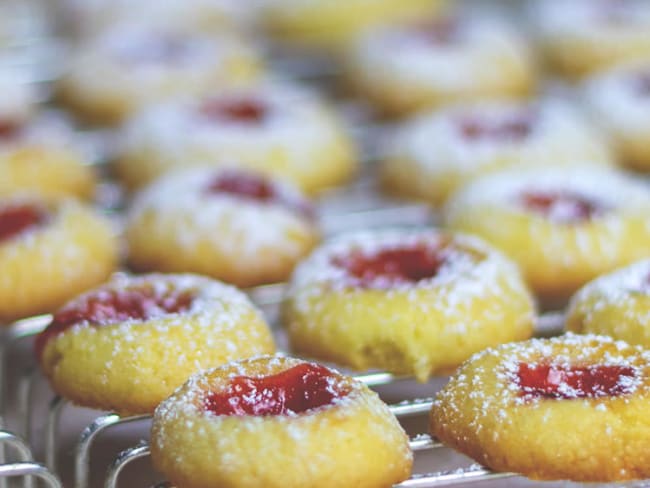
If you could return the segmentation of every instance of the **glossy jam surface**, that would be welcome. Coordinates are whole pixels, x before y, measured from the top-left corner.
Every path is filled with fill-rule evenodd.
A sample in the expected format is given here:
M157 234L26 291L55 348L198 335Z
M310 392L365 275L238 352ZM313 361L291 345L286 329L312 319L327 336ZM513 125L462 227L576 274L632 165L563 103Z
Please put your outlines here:
M533 130L534 118L531 113L521 113L502 118L498 120L492 120L482 119L478 117L468 117L462 118L456 123L461 134L464 139L471 142L490 141L511 141L515 142L522 141L529 137Z
M542 216L554 222L565 224L580 223L602 215L606 213L608 209L601 203L581 195L568 191L547 192L541 191L528 191L521 194L520 199L520 203L526 210Z
M170 289L163 292L155 292L153 287L142 287L120 290L103 290L86 296L71 306L66 306L55 314L47 328L36 338L36 355L41 356L43 349L49 340L77 324L87 324L91 326L99 326L113 324L133 320L143 321L188 310L194 301L194 294L187 291L180 292Z
M20 205L12 205L0 209L0 243L18 236L24 232L34 227L42 225L45 223L48 217L44 209L31 205L24 204Z
M238 416L266 416L289 415L304 413L317 408L330 405L337 399L345 397L350 391L349 387L342 384L339 376L324 366L305 363L293 367L277 374L260 377L237 376L231 379L224 391L208 393L202 402L205 410L217 415Z
M372 254L363 254L359 252L353 252L345 256L337 256L332 259L332 264L345 269L355 287L380 289L402 284L412 284L424 280L435 277L446 260L438 248L431 248L421 245L415 246L382 250Z
M237 170L228 170L219 174L210 182L206 188L206 192L213 195L226 194L254 202L276 204L283 206L288 209L309 218L314 217L314 210L308 201L297 198L291 198L285 195L274 185L269 180L258 174Z
M269 107L261 100L257 99L240 97L241 98L223 99L214 99L206 101L200 108L200 112L206 119L232 122L249 125L261 124L269 116Z
M636 377L636 372L634 368L627 366L609 365L575 366L544 364L531 365L526 363L520 363L517 372L516 382L520 390L520 395L528 399L544 398L555 399L569 399L614 397L628 394L633 391Z

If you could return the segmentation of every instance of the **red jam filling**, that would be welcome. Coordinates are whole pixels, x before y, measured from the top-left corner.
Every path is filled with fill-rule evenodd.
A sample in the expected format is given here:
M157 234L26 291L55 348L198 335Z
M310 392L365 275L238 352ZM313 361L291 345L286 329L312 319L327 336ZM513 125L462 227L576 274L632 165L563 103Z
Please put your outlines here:
M408 284L435 277L443 264L445 260L439 249L431 249L421 245L417 246L383 250L373 254L367 255L358 252L354 252L346 256L338 256L331 259L334 265L345 269L348 274L353 280L355 286L365 288L388 288L401 284Z
M0 119L0 142L4 141L8 141L16 138L19 134L21 130L21 125L13 121Z
M37 337L35 345L37 356L40 358L44 348L49 340L77 324L86 323L92 326L99 326L118 323L129 320L139 320L143 321L169 314L179 313L189 309L194 299L194 294L186 291L181 292L170 290L163 293L157 293L151 288L142 287L122 290L118 291L112 290L101 291L87 296L81 301L74 305L65 307L55 314L47 328Z
M258 99L240 97L242 98L220 99L207 100L200 109L200 113L209 120L221 120L243 124L253 125L262 123L268 115L269 111L269 107L262 101Z
M533 191L527 191L522 194L520 198L520 203L528 210L555 222L568 224L573 223L580 223L602 215L607 211L606 207L600 203L580 195L566 191L549 192Z
M520 114L514 114L510 117L505 117L501 120L482 120L476 117L472 118L468 117L458 121L458 128L464 139L472 142L485 141L522 141L529 137L533 130L534 118L530 113L522 113Z
M226 194L252 201L261 203L278 204L309 218L313 218L314 214L314 210L308 202L295 198L289 198L283 194L268 180L258 174L235 170L230 170L223 172L213 179L206 188L206 192L213 195L222 194Z
M293 367L277 374L260 377L237 376L232 379L224 391L210 393L203 399L203 405L206 410L217 415L240 416L259 416L288 415L304 413L317 408L330 405L337 399L344 397L350 392L349 388L342 386L337 375L324 366L305 363Z
M546 364L531 365L526 363L520 363L518 369L516 380L521 396L530 399L542 398L557 399L572 399L614 397L632 393L636 372L634 368L628 366L606 365L580 366L570 366Z
M30 205L22 204L24 205L16 205L0 208L0 242L10 239L17 236L31 228L37 226L44 224L47 219L47 214L43 209Z

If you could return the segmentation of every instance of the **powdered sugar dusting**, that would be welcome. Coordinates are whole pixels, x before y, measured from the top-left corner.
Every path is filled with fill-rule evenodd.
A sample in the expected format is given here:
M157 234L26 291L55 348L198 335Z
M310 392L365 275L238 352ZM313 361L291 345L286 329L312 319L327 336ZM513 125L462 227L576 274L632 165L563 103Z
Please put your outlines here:
M415 162L419 169L435 178L450 173L471 173L490 166L507 165L571 165L582 160L598 162L609 160L609 151L602 142L596 129L568 104L557 99L548 99L535 103L497 102L484 102L471 105L460 105L420 116L407 123L397 134L389 149L392 156L399 158L404 157ZM487 125L496 124L508 118L530 116L530 132L526 137L517 139L506 137L497 138L493 137L468 140L459 129L459 120L475 120Z
M260 202L241 198L229 193L207 194L206 189L214 178L230 169L226 167L222 169L196 169L177 172L164 176L142 192L135 199L128 215L128 222L133 226L146 217L160 231L159 235L166 235L182 248L192 251L201 242L208 242L217 249L241 253L244 259L249 256L255 256L261 248L272 246L282 250L287 255L299 255L302 249L300 243L287 238L295 229L313 226L311 221L302 214L283 204L282 201L290 202L298 208L309 206L304 197L293 187L284 183L268 180L274 189L281 197L281 201ZM228 232L215 232L224 226L228 227ZM174 225L173 232L168 231Z
M636 134L643 138L650 130L650 95L644 95L638 86L644 76L650 76L650 62L645 61L619 66L594 77L585 83L584 92L587 104L592 111L596 119L615 134L620 135L627 134L631 135Z
M600 202L604 207L612 210L595 219L609 223L612 228L617 227L617 221L627 214L645 214L650 207L650 194L646 186L621 173L603 169L587 169L582 167L563 170L553 169L530 169L518 171L505 171L484 177L466 186L453 197L446 210L446 215L453 220L455 214L470 208L492 207L527 213L524 207L517 205L520 196L528 191L553 194L564 191L581 196L590 201Z
M382 230L380 231L364 231L338 236L318 249L302 263L298 266L293 276L288 293L296 307L306 313L312 305L313 300L326 290L355 292L355 281L344 267L336 265L335 258L348 255L355 252L371 256L387 249L410 248L420 246L435 250L443 250L444 258L436 274L415 282L401 282L386 284L385 288L387 293L403 293L421 288L440 287L440 300L452 306L492 292L501 285L498 280L511 273L514 278L510 284L515 289L521 289L521 285L516 284L519 276L513 265L500 254L476 238L459 234L451 234L434 230L413 231L395 230ZM415 293L412 300L416 300Z
M152 295L161 304L172 291L176 294L188 293L193 297L188 308L180 312L168 312L165 307L159 308L152 300L146 321L139 318L129 318L115 322L102 328L124 341L129 342L134 340L131 331L134 327L156 327L159 332L163 333L175 327L186 327L190 320L200 327L210 328L215 326L214 317L218 315L221 328L229 329L235 328L243 316L252 313L258 313L245 294L234 287L201 276L188 274L152 274L136 276L117 273L109 283L81 295L67 304L60 312L77 308L93 296L110 298L109 294L132 289L151 289ZM68 330L73 333L93 326L88 321L81 321ZM161 318L167 319L163 321L155 320Z
M446 388L439 393L434 402L434 409L443 408L449 413L467 411L468 406L453 391L466 388L470 392L471 402L474 406L470 428L480 429L486 415L497 415L499 422L509 422L508 409L518 406L526 408L537 408L550 402L579 402L596 407L601 406L597 411L606 410L610 402L626 402L631 395L650 393L650 351L602 336L586 335L576 335L569 333L560 337L549 339L534 339L524 342L507 344L494 348L487 349L473 356L458 370ZM516 379L521 363L533 365L550 364L567 370L573 367L604 366L620 367L634 372L634 376L621 379L624 392L617 396L600 396L588 398L576 398L568 388L565 392L569 398L548 398L526 395ZM494 390L497 394L487 394Z

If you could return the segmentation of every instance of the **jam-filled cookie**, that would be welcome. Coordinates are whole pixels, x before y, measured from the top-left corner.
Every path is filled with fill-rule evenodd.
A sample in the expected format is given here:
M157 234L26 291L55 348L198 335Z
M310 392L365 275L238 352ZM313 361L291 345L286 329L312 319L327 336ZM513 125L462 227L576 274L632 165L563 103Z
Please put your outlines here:
M550 65L563 75L575 79L600 71L621 62L650 58L650 4L645 0L583 0L547 1L539 1L532 13L539 25L539 42Z
M350 53L347 65L349 80L359 93L370 100L380 110L391 115L400 115L428 108L436 108L454 102L467 102L481 99L518 98L529 95L535 88L535 71L525 39L501 21L479 18L454 17L446 19L373 31L360 38Z
M439 12L447 1L443 0L348 0L341 2L326 0L271 0L266 2L263 12L265 23L272 35L288 44L337 52L341 51L355 38L365 30L395 23L413 20Z
M503 172L481 178L467 185L452 197L445 211L445 221L451 228L475 234L494 245L518 263L527 281L540 298L549 305L563 303L581 286L601 274L650 255L650 192L646 186L620 173L604 169L575 168L571 169L540 169Z
M117 165L118 174L129 187L136 187L171 169L190 166L214 166L233 163L281 177L310 192L343 183L352 175L356 166L356 156L351 139L334 113L316 94L294 85L278 82L261 84L245 88L218 91L200 99L179 101L152 108L133 120L126 129L123 153Z
M185 488L207 488L218 486L237 488L327 488L387 488L409 477L412 460L407 437L395 418L378 396L361 383L324 366L289 358L267 356L238 362L197 374L156 409L153 422L151 448L154 465L172 482Z
M297 190L286 184L255 173L234 168L216 169L206 168L171 173L153 184L136 197L128 219L126 234L131 267L139 270L175 272L194 272L211 276L239 286L251 286L287 280L297 261L309 252L320 238L312 205Z
M149 28L138 25L125 25L113 28L77 47L73 53L66 71L58 85L58 95L63 102L85 120L94 123L115 124L124 120L146 106L181 95L199 94L229 85L247 82L257 77L259 66L258 56L248 44L234 37L183 32L178 30Z
M0 322L52 311L66 301L81 292L104 281L117 267L117 244L115 234L109 223L89 208L73 201L50 203L31 195L0 198Z
M647 61L619 67L596 76L586 82L585 89L585 96L588 107L592 111L595 120L600 122L612 138L621 161L627 167L640 171L650 172L650 116L650 52Z
M49 200L56 200L69 196L88 198L93 195L95 187L95 176L91 167L86 163L81 146L73 129L67 121L58 115L45 113L25 122L0 121L0 196L5 196L29 192L34 192Z
M477 238L435 230L382 230L343 235L324 245L298 266L292 278L284 311L284 321L293 349L302 354L363 370L378 367L395 373L413 375L424 382L430 375L452 369L472 354L491 345L528 338L532 332L534 313L532 299L515 266L498 252Z
M535 103L489 102L456 106L419 116L404 124L387 146L388 155L381 167L382 186L392 193L425 200L439 207L458 188L476 177L509 167L550 166L572 166L578 164L608 165L613 161L610 149L597 129L569 105L558 100L551 99Z
M0 91L3 95L0 99L0 131L6 125L10 126L23 124L32 116L35 110L38 96L38 94L34 84L30 82L29 74L26 70L13 66L7 66L3 63L0 63Z
M586 285L575 294L570 303L566 319L566 326L568 330L581 333L590 333L607 335L634 344L650 347L650 260L644 260L600 277Z
M650 351L598 336L569 335L557 338L508 344L476 354L454 374L446 387L438 395L431 411L431 432L441 441L496 471L515 472L535 479L589 482L606 482L648 478L650 474L650 451L646 448L650 429L650 421L647 412L650 407Z
M42 369L55 391L66 399L82 406L117 412L124 415L151 413L159 403L200 369L219 366L230 361L274 352L274 343L269 329L261 315L244 294L236 289L207 278L191 275L154 275L134 277L119 275L107 284L79 296L69 302L55 313L50 324L36 339L36 353Z

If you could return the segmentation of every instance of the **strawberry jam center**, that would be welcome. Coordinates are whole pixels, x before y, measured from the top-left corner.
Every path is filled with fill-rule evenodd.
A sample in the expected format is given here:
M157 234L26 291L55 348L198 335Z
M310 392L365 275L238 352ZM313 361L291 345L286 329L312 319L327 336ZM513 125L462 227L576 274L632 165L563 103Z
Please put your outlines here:
M533 129L533 118L529 113L518 114L499 120L490 120L468 117L458 121L458 128L464 139L471 142L490 141L522 141L529 137Z
M280 191L269 180L258 174L236 170L229 170L223 172L214 178L209 184L206 189L207 194L215 195L224 194L255 202L281 205L290 210L309 218L313 218L313 209L308 202L298 198L292 198L285 195Z
M608 365L572 366L545 364L532 365L525 363L519 363L516 381L522 396L528 399L542 398L559 399L570 399L614 397L631 393L634 387L636 376L636 372L634 368L628 366Z
M588 198L568 191L547 192L539 191L526 191L520 197L520 202L523 207L528 210L555 222L568 224L583 222L602 215L607 211L604 205Z
M408 284L435 277L445 260L438 249L431 249L421 245L417 246L383 250L373 254L364 254L360 252L353 252L348 255L334 257L331 262L336 266L344 269L357 287L382 289L401 284Z
M34 227L42 225L47 221L47 214L43 209L30 205L22 204L24 205L14 205L0 208L0 242L13 238Z
M47 328L37 337L35 347L39 358L45 346L50 339L78 324L87 324L93 326L107 325L132 320L143 321L185 311L189 309L194 299L194 294L186 291L181 292L173 290L168 290L164 292L155 292L153 287L143 287L121 290L104 290L86 296L80 301L71 306L66 306L55 314Z
M209 120L225 121L249 125L261 124L267 117L269 113L269 109L265 103L259 99L240 97L241 98L223 99L215 99L207 101L200 109L201 114Z
M204 398L203 405L206 410L217 415L240 416L263 416L299 414L324 406L331 405L334 401L347 395L350 391L349 387L342 385L338 376L326 367L305 363L293 367L277 374L261 377L237 376L231 379L224 391L218 392L211 392Z

